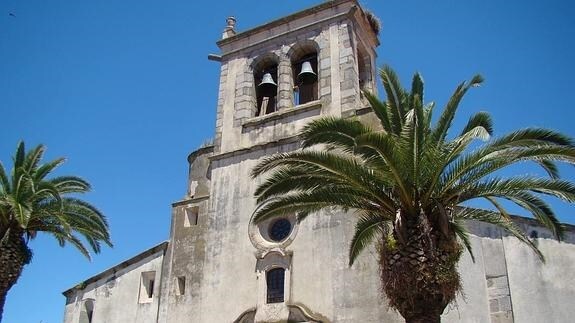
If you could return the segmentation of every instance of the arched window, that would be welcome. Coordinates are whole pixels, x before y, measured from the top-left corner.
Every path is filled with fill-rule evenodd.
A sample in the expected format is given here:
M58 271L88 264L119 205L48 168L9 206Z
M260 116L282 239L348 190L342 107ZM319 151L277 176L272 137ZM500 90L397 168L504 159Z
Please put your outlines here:
M277 111L278 75L278 63L279 59L276 55L268 53L257 58L252 66L253 70L254 82L256 97L256 103L257 107L256 112L256 116L259 116L271 113Z
M303 57L292 65L293 69L295 83L294 90L294 100L295 105L307 103L318 99L317 63L317 56L314 52L313 54L307 55Z
M267 291L267 303L280 303L284 302L284 295L285 273L285 268L275 268L270 270L266 273Z
M294 105L302 104L316 100L319 98L318 78L318 45L313 41L307 40L305 41L296 43L290 50L288 54L290 58L292 67L292 76L294 83Z

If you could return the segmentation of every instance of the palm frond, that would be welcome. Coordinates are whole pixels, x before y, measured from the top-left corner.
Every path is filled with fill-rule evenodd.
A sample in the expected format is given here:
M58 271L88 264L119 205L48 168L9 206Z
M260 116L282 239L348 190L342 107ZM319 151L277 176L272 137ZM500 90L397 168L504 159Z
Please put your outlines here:
M34 180L37 181L43 180L49 173L53 171L58 167L63 164L66 160L65 158L58 158L56 159L48 162L39 166L34 173Z
M557 180L544 178L524 177L513 177L504 179L496 178L491 178L487 180L467 184L463 187L455 188L450 194L457 195L458 201L463 202L475 198L490 196L504 196L521 192L530 192L539 193L555 197L571 203L575 201L575 184L569 181Z
M80 239L71 233L59 231L55 228L46 228L50 230L45 230L56 238L61 246L65 246L66 241L67 242L74 246L74 247L80 251L80 253L90 260L91 260L91 256L88 250Z
M461 101L465 94L469 89L471 87L477 86L483 82L483 78L479 75L475 75L470 82L466 82L460 83L453 94L450 98L436 126L433 131L432 135L433 142L439 143L444 141L450 128L455 115Z
M14 156L13 155L14 170L15 170L23 166L25 159L26 156L25 145L23 141L19 141L16 152Z
M451 229L453 231L463 244L467 251L468 251L473 262L475 262L475 257L473 253L470 236L468 231L464 223L461 219L455 219L450 223Z
M35 185L33 192L35 196L34 199L37 203L41 203L42 201L54 199L56 201L61 201L61 197L62 193L57 186L50 182L46 181L41 181Z
M403 103L405 96L404 90L401 86L397 75L389 66L385 65L380 71L380 75L387 98L387 103L389 106L391 126L393 133L398 134L400 133L403 126L404 117L407 112L403 105Z
M17 228L29 238L35 238L36 232L41 231L52 234L61 245L68 242L78 248L85 256L90 257L84 243L90 246L96 254L101 250L101 242L112 245L109 232L109 226L106 219L102 213L86 201L68 195L72 193L83 193L90 190L90 183L76 176L62 176L47 178L52 172L65 161L62 157L42 164L45 148L42 144L26 152L24 143L20 142L13 157L13 168L9 178L3 166L0 167L0 229L3 235L9 227Z
M543 170L553 179L559 179L560 176L558 167L557 166L553 161L547 160L540 160L536 161Z
M424 138L427 126L425 122L422 97L419 96L423 94L423 88L419 89L422 94L416 93L413 96L413 103L414 120L413 135L408 137L412 139L410 152L412 153L411 159L412 169L411 175L412 177L411 181L415 187L420 187L420 179L422 179L419 175L421 174L420 169L420 161L422 160L421 155L423 154ZM423 87L422 81L421 82L420 86ZM415 79L419 79L417 76Z
M486 210L465 208L456 213L458 219L470 220L474 220L494 225L501 228L515 237L529 246L544 263L545 259L543 255L536 245L526 236L524 232L511 221L497 212Z
M11 187L9 179L5 169L1 161L0 162L0 190L5 194L9 194L11 191Z
M372 243L375 238L379 235L384 235L386 231L385 222L390 220L383 218L379 213L364 212L358 219L355 228L355 232L349 248L349 266L352 266L356 259L367 246Z
M26 154L22 166L26 171L26 172L30 173L34 171L38 168L38 165L42 159L43 155L45 151L45 147L43 145L39 145L34 148L28 152Z
M257 222L263 221L272 217L292 214L296 214L303 212L306 214L312 213L328 207L337 207L344 210L355 209L376 212L381 212L382 208L368 199L349 192L347 190L331 187L324 187L308 192L295 192L278 197L271 198L264 203L261 203L254 213L254 221Z
M376 96L369 92L363 91L364 96L365 96L369 103L376 116L377 116L384 131L390 134L394 132L390 119L388 105L381 101Z
M394 202L381 188L383 184L375 179L369 180L373 176L372 172L367 171L362 167L358 167L354 171L346 170L342 170L338 173L315 168L304 165L277 168L256 190L254 194L257 198L257 202L260 203L268 199L283 195L293 191L299 191L304 192L316 190L322 187L328 187L335 189L347 191L350 194L355 194L359 196L368 197L372 200L377 202L383 207L389 209L395 209ZM349 178L353 178L356 181L350 181Z
M75 176L58 176L58 177L51 178L48 182L56 187L62 194L69 193L83 193L87 192L91 190L91 185L85 180L79 177Z
M355 146L355 142L354 138L360 134L370 132L371 130L356 119L344 119L332 117L325 117L313 121L304 126L300 134L302 138L302 147L305 148L320 144L325 144L331 149L335 149L337 148L352 151Z
M409 185L405 183L406 179L402 171L403 168L400 160L395 153L395 143L391 137L380 133L370 133L359 136L356 140L357 145L373 149L379 156L381 160L387 167L394 179L395 184L399 190L400 199L407 207L412 206L411 193Z
M92 230L98 234L107 243L111 245L109 238L109 225L106 217L93 205L83 200L76 198L66 198L65 200L64 213L74 220L84 220L89 221L87 228Z
M419 73L415 73L412 79L411 94L413 98L417 97L417 101L419 101L421 105L423 105L424 99L424 83L422 77Z
M493 150L493 148L508 147L514 147L538 145L557 145L573 147L575 143L572 138L553 130L541 128L527 128L514 131L495 140L487 147L487 150Z
M493 135L493 123L490 115L486 112L481 111L471 116L466 125L462 131L460 135L461 136L475 128L480 127L484 129L489 135Z
M440 156L438 153L432 163L435 170L430 177L427 193L423 198L423 200L427 200L438 191L438 187L443 188L449 187L448 185L453 184L453 167L449 168L453 161L458 161L458 157L464 152L475 139L486 140L489 136L487 130L480 126L478 126L466 132L461 136L455 139L443 147L443 152ZM428 150L433 151L434 145L426 147ZM457 162L456 165L460 165Z
M407 187L415 188L418 185L413 181L417 176L417 172L419 157L420 145L417 139L417 117L414 110L410 110L406 115L404 124L402 128L400 137L396 142L400 151L405 152L405 154L399 155L398 161L403 165L404 171L401 172Z
M505 167L525 161L530 161L535 162L541 166L541 161L559 161L571 164L575 164L575 149L567 146L549 145L524 146L522 143L519 147L512 147L504 146L495 148L489 145L454 161L443 175L442 184L445 190L452 190L455 185L465 185L465 183L472 183ZM547 167L547 164L542 165Z
M549 229L555 238L560 241L564 238L564 229L562 225L556 217L553 211L546 202L534 195L527 192L518 192L518 193L501 196L502 199L506 199L513 202L517 205L528 211L542 224ZM489 200L501 211L502 207L497 203L493 197L485 197Z
M299 167L303 172L325 174L332 178L337 178L342 181L346 181L359 187L363 187L371 185L377 186L381 184L377 180L373 181L372 180L379 178L379 173L375 170L365 168L360 165L361 160L351 156L346 156L332 152L326 152L310 150L306 150L283 154L279 154L266 158L252 169L252 176L266 172L279 167ZM385 182L386 178L381 176L381 182Z

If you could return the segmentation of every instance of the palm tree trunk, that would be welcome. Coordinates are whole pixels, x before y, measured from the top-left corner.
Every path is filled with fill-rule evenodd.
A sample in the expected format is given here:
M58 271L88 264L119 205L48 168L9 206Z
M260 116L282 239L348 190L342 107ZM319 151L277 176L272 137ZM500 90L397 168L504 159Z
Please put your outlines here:
M0 322L2 321L3 309L8 291L15 284L22 273L24 266L30 261L31 253L25 242L20 230L10 230L5 240L0 243Z
M394 245L381 247L381 277L383 290L387 296L390 306L398 310L407 323L437 323L441 321L441 315L448 304L454 300L456 293L460 288L460 278L456 267L462 251L456 240L446 238L432 228L425 219L418 222L404 223L405 228L398 229L404 233L395 233L396 240Z
M406 323L440 323L441 321L441 312L437 313L437 312L433 313L430 312L426 313L419 313L414 316L408 317L404 317Z
M441 318L439 314L439 316L431 315L429 315L425 317L420 317L405 319L406 323L439 323L441 322Z

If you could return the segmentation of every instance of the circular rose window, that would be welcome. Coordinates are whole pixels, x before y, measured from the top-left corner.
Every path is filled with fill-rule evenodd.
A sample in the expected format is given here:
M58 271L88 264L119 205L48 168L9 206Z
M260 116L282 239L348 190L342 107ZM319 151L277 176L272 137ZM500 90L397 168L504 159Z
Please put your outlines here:
M297 235L298 227L296 216L293 214L264 220L256 224L251 218L248 230L249 237L255 248L262 250L269 250L273 248L284 248L291 244Z
M269 236L273 241L278 242L282 241L283 240L288 237L290 233L292 228L291 223L288 219L284 218L281 218L276 220L270 225L269 230Z

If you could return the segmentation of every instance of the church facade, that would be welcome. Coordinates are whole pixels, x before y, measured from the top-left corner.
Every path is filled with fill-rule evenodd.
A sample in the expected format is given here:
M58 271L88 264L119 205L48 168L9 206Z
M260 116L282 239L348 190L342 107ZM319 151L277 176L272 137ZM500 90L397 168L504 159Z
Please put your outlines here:
M360 90L376 91L376 51L379 41L369 14L354 0L336 0L327 2L240 33L235 32L235 18L229 17L221 40L217 43L222 52L209 58L221 63L214 144L192 152L188 157L189 167L188 191L185 199L174 203L169 239L65 291L65 323L136 322L140 323L199 322L402 322L400 315L388 308L379 288L378 258L375 251L365 252L352 267L348 266L347 252L354 225L353 216L336 210L319 212L299 224L292 215L255 224L251 217L256 205L253 192L261 179L251 180L250 171L264 156L299 149L298 132L307 122L323 115L356 117L368 123L374 120ZM476 261L465 255L459 266L463 281L464 295L442 315L445 322L569 322L575 306L575 227L567 226L566 241L560 243L552 239L550 233L529 219L517 218L517 223L535 239L548 260L544 265L534 253L515 239L490 226L469 222Z

